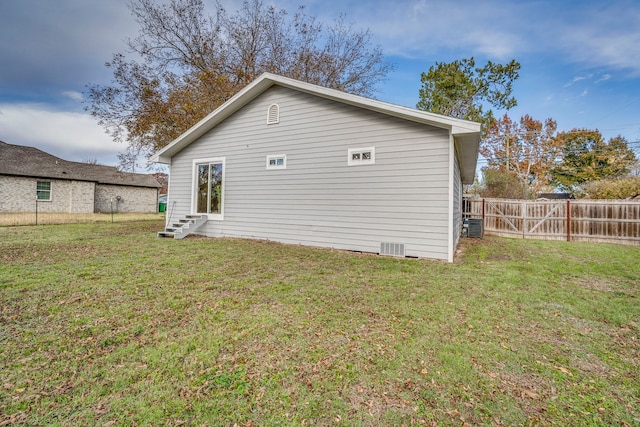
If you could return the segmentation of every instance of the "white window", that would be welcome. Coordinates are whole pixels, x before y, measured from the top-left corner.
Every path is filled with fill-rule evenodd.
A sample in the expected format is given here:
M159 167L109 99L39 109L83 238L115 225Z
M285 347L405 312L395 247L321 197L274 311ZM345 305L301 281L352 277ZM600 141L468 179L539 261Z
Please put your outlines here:
M37 181L36 192L36 196L38 201L51 201L51 182L49 181Z
M268 155L266 158L266 169L286 169L286 155Z
M197 214L207 214L210 219L223 219L224 205L224 192L225 158L218 158L216 159L197 159L193 161L193 192L194 190L193 201L194 205L192 211Z
M267 124L275 124L279 123L279 105L277 104L273 104L269 106L267 116Z
M375 164L375 147L370 147L366 148L348 149L348 166Z

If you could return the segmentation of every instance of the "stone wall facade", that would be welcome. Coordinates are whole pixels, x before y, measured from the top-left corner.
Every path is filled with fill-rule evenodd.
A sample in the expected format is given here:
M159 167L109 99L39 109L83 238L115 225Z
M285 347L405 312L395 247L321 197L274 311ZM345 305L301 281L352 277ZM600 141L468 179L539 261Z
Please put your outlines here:
M110 213L113 207L113 213L152 213L158 211L158 189L154 188L121 186L102 184L97 184L95 191L95 212L100 213ZM120 200L117 199L120 195Z
M36 212L36 202L38 212L49 213L110 213L113 208L113 213L152 213L158 211L158 189L154 188L98 184L94 182L69 180L44 179L38 178L7 176L0 175L0 213ZM37 182L51 182L51 200L36 200L36 194ZM116 197L120 195L120 200Z
M36 212L36 202L38 212L55 213L92 213L94 209L94 196L96 183L90 182L67 180L43 179L24 177L0 176L0 213ZM51 182L51 200L36 200L36 194L37 182Z

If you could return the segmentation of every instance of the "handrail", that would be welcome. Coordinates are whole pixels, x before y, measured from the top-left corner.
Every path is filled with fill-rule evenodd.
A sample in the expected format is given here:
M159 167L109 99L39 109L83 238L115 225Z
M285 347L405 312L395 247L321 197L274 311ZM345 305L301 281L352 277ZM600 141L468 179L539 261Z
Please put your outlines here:
M176 204L176 201L172 201L172 202L169 214L166 221L165 222L165 227L166 229L167 225L171 223L171 218L173 214L174 209Z

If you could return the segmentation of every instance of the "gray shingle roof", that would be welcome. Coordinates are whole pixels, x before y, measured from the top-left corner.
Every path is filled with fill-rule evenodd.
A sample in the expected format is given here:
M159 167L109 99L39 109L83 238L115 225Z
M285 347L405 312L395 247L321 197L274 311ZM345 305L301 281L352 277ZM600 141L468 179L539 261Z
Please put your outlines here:
M0 175L7 175L67 180L90 181L105 184L160 188L161 186L152 175L128 173L118 171L115 167L68 161L59 158L32 147L8 144L0 141Z

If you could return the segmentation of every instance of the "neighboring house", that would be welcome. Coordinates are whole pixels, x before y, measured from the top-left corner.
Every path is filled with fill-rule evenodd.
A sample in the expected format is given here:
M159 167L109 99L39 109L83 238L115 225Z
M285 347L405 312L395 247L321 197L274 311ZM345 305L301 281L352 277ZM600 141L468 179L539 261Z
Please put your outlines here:
M569 193L563 192L561 193L539 193L537 197L538 199L555 200L563 200L572 199L571 194Z
M127 173L120 172L114 167L67 161L53 156L35 148L9 144L0 141L0 213L34 212L37 208L39 212L75 213L113 212L158 212L158 191L161 186L151 175Z
M281 242L412 257L422 257L452 261L462 227L462 185L473 183L480 139L480 124L398 106L270 74L264 74L167 146L153 155L151 160L170 165L168 223L190 214L204 214L208 220L196 233L214 237L225 236L273 240Z

